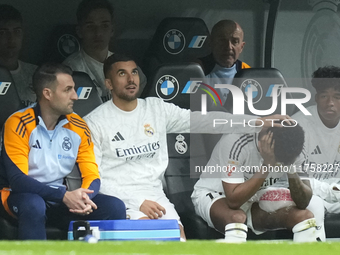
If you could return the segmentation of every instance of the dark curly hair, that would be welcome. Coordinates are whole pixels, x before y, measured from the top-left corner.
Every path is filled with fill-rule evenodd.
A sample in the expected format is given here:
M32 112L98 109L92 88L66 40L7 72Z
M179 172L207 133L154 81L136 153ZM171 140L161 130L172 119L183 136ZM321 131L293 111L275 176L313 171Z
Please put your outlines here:
M272 127L268 129L268 132L271 131L273 132L273 140L275 141L274 148L274 153L277 161L282 163L285 165L293 164L298 155L302 152L304 144L304 132L301 126L297 124L296 126L286 127Z
M312 77L312 85L316 90L319 93L326 90L330 88L334 88L336 90L340 91L340 67L332 66L324 66L326 67L322 67L318 68L313 74Z

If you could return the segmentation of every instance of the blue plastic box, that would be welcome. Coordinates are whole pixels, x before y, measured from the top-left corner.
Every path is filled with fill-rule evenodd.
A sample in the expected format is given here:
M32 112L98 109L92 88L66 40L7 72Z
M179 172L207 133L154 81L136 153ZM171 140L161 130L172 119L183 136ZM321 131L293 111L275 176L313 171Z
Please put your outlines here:
M180 241L180 232L178 222L177 220L161 220L113 220L91 221L86 221L90 224L90 228L92 231L92 235L96 237L99 240L150 240L173 241ZM73 231L73 225L74 221L71 221L69 227L68 236L68 240L74 240ZM85 228L80 227L79 230L84 230Z

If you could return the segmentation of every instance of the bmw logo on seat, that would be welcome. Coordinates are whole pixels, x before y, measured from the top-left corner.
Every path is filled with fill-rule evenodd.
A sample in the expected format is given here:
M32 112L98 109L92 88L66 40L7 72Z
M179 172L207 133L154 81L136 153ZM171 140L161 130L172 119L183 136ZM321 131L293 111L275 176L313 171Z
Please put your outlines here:
M157 81L156 88L156 92L157 96L165 101L167 101L173 99L178 94L179 88L179 84L177 80L174 76L168 75L164 75Z
M245 79L247 80L243 81L240 87L243 92L244 96L246 102L248 102L247 92L250 87L252 90L252 95L253 103L256 103L260 101L262 97L263 93L262 88L259 82L253 79Z
M163 45L165 49L168 53L173 54L173 55L178 54L184 49L185 45L185 38L184 34L180 31L175 29L170 29L165 35L163 39Z
M76 37L70 34L63 34L59 39L57 43L57 47L60 54L65 58L74 53L80 50L80 44Z

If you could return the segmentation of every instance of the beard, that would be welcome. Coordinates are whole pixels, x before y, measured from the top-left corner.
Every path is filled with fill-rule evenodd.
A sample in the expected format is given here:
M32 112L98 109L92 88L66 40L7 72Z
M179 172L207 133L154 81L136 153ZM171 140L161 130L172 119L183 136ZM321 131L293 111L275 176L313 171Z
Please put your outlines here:
M117 92L114 88L113 91L113 92L116 96L117 97L122 100L129 102L134 101L136 98L137 100L139 88L138 86L138 89L137 89L135 94L130 95L126 93L118 91Z

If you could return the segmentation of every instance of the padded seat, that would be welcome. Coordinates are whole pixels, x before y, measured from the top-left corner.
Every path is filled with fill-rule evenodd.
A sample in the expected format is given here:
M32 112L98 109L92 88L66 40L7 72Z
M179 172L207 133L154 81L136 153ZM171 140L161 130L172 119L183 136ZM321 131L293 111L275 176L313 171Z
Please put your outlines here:
M195 61L198 58L210 54L210 47L208 46L208 42L210 35L209 31L204 21L200 18L186 17L169 17L162 20L158 27L144 56L144 63L142 67L144 72L148 77L158 67L163 64L187 62Z
M50 61L57 62L63 62L67 57L76 52L80 50L80 44L79 39L76 33L76 25L72 24L61 24L54 27L52 31L49 39L45 47L44 62Z
M203 71L200 65L196 63L188 62L180 63L164 64L160 66L149 76L147 84L141 96L142 98L149 97L158 97L164 100L164 101L173 103L177 105L182 108L190 109L190 102L191 94L186 92L185 89L186 85L190 83L191 79L203 79L204 75Z

